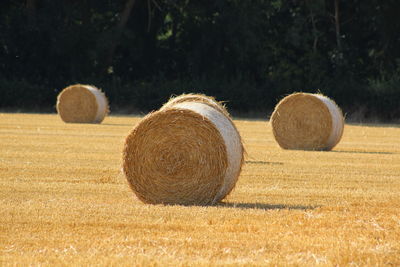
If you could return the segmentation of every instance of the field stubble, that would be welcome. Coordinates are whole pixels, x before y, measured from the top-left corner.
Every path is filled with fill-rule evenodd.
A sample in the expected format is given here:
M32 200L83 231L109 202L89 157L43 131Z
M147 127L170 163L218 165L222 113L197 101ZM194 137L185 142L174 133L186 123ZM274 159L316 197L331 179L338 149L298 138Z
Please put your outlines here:
M133 265L175 265L179 266L198 265L320 265L324 266L339 265L373 266L380 265L400 265L400 131L399 125L346 125L342 141L331 152L281 150L275 142L269 124L265 121L235 120L247 150L246 162L234 191L220 205L207 207L146 205L136 199L121 172L121 153L125 137L141 117L108 116L102 124L65 124L54 114L0 114L0 265Z

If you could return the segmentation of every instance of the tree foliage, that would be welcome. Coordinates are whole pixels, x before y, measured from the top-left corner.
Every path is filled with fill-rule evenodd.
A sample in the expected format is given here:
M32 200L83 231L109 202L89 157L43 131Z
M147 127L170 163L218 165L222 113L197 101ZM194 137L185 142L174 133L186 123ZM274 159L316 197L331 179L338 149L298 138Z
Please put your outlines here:
M234 0L79 0L34 0L20 1L3 0L0 4L0 107L23 107L49 110L54 106L55 97L60 90L71 83L90 83L103 88L110 98L113 109L123 111L146 111L157 108L172 94L195 91L205 93L229 101L229 107L238 112L265 112L271 110L279 98L294 91L322 92L332 97L347 111L364 110L364 115L392 119L400 117L400 87L395 85L400 78L400 21L397 17L400 12L400 2L395 0L380 1L376 0L353 1L333 0L256 0L252 1Z

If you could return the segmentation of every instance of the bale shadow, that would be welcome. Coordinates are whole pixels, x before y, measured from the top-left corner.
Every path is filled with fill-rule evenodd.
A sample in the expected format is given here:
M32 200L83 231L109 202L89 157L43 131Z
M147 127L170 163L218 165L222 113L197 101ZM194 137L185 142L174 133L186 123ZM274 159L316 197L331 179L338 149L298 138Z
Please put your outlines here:
M255 203L228 203L222 202L215 205L218 207L234 208L241 209L249 209L270 210L280 210L284 209L293 210L310 210L315 209L321 207L319 206L313 206L295 205L275 204Z
M370 122L363 123L361 122L346 122L346 124L348 124L352 126L364 126L369 127L386 128L400 128L400 120L399 122L389 123Z
M125 126L123 127L128 126L134 127L133 126L135 125L133 124L120 124L106 123L101 123L101 125L112 126Z
M366 151L351 151L341 150L339 151L333 150L329 152L340 153L348 153L365 154L384 154L388 155L397 154L393 152L387 152L377 151L373 152L372 150L372 152Z
M275 162L259 161L245 161L245 164L253 164L268 165L283 165L283 162Z

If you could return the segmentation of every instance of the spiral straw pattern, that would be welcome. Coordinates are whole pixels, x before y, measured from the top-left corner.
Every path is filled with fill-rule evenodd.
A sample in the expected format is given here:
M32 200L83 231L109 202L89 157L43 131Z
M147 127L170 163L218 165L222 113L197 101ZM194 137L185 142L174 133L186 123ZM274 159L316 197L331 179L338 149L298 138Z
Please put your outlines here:
M146 203L159 204L207 205L215 203L223 199L234 187L239 176L243 160L243 149L240 136L233 124L223 113L210 105L199 102L187 102L183 101L145 116L133 129L126 138L123 155L123 170L131 188L140 200Z

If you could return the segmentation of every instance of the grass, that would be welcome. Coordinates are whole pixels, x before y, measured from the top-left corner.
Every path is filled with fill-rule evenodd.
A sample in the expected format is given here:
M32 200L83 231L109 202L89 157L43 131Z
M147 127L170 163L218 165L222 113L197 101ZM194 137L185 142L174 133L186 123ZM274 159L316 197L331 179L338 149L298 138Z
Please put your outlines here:
M315 152L280 150L273 138L270 127L266 121L235 120L248 153L240 179L233 193L219 205L210 207L146 205L136 199L120 170L124 138L141 117L108 116L102 124L64 124L57 115L19 114L0 114L0 266L38 265L51 266L91 265L108 266L126 265L211 266L219 265L338 266L399 266L400 262L400 131L399 125L346 125L342 141L330 152Z

